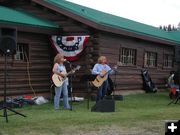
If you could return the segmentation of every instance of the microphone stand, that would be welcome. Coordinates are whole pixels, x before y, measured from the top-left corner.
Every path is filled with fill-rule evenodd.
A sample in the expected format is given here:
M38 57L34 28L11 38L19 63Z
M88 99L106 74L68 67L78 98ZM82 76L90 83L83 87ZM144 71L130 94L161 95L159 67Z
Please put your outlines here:
M114 87L113 94L113 98L114 100L114 95L116 94L114 94L117 84L116 85L117 76L117 72L118 71L114 70L115 74L114 75Z
M70 74L70 88L71 102L70 109L72 112L73 108L72 106L74 105L72 105L73 99L72 93L73 89L73 85L72 81L73 77L73 74ZM71 72L72 70L72 64L68 61L66 62L69 64L70 68Z

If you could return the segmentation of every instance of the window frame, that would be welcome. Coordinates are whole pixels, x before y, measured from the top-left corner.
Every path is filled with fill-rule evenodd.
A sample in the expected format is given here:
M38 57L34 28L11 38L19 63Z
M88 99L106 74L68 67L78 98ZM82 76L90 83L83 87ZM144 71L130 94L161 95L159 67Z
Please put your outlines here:
M173 54L165 53L163 55L163 68L170 69L174 67L174 58ZM172 57L171 62L171 66L167 66L165 64L165 57L167 56L171 56ZM169 65L169 61L168 63L169 58L167 61L168 65Z
M31 65L30 52L30 45L27 43L23 43L19 42L21 43L17 43L16 48L16 54L13 55L13 66L18 66L18 64L21 64L22 67L22 64L27 64L27 62L29 62L29 67ZM15 59L16 56L18 52L17 53L17 49L19 45L27 46L25 47L26 48L22 50L26 50L27 54L28 61L27 60L25 56L22 56L25 58L22 60ZM21 53L23 53L24 52L19 52L22 54L19 55L26 55Z
M124 47L121 47L119 51L119 60L122 64L122 66L132 66L130 67L135 66L137 65L137 49ZM123 49L125 51L123 54ZM129 60L130 62L129 64L128 62ZM126 62L124 62L125 60Z
M157 68L158 60L158 53L157 52L149 51L145 51L144 54L144 67L155 68ZM154 55L155 53L156 58L155 59L153 58L154 59L150 58L151 56L152 58L152 53ZM148 62L149 60L149 63L150 64L145 64L148 63ZM146 57L146 52L147 54L147 58ZM152 63L155 63L153 66ZM148 61L148 56L150 59L149 59ZM154 61L156 62L152 62L152 60ZM146 63L146 58L147 60L147 62ZM149 53L149 56L148 55Z

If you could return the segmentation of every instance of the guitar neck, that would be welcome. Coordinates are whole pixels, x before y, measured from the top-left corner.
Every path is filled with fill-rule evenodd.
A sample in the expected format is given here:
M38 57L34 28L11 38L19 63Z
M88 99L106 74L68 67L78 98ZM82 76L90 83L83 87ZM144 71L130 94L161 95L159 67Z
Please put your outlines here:
M78 65L78 66L67 73L66 76L67 76L73 73L77 70L79 70L81 66Z
M106 72L104 76L105 76L111 72L112 70L113 69L109 70L110 71Z
M105 76L110 73L110 72L114 70L115 69L113 69L109 70L109 71L105 73Z
M67 73L66 76L71 75L69 74L73 73L74 70L74 72L78 69L73 69Z
M73 70L69 71L66 75L67 76L71 74Z
M72 73L72 69L71 71L69 71L66 75L66 77Z

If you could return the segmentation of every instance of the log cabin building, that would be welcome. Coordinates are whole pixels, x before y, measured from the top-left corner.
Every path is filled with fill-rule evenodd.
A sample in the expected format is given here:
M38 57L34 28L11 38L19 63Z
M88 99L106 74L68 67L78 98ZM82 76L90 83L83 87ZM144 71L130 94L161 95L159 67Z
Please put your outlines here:
M83 52L78 60L72 61L73 65L81 65L82 67L73 78L73 93L77 96L81 95L85 96L87 91L85 83L81 79L82 75L89 74L92 67L96 62L98 57L101 55L107 56L110 65L114 65L119 61L123 64L118 67L116 92L128 90L143 90L143 84L141 70L144 68L148 69L152 79L158 88L163 88L165 83L165 78L167 78L170 71L176 69L176 64L174 61L175 46L180 45L180 32L167 32L151 26L123 18L102 12L86 7L62 0L18 0L14 1L8 0L0 0L0 35L1 39L7 35L11 35L11 31L13 28L17 43L16 48L16 53L12 56L8 56L7 66L8 70L7 79L7 92L8 96L15 95L33 94L33 90L37 94L45 94L49 95L51 82L51 71L53 63L54 54L51 45L50 38L52 35L73 36L90 35L89 40ZM0 95L3 96L4 82L4 55L1 51L0 56Z

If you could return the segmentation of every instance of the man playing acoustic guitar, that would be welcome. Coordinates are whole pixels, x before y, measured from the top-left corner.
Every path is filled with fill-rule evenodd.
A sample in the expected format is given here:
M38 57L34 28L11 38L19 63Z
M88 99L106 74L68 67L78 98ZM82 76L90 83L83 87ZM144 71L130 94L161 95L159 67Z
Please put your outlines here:
M96 102L98 102L98 101L103 99L106 93L108 86L108 81L107 79L109 74L110 74L114 71L110 68L111 67L107 65L107 60L105 56L100 56L98 59L98 63L94 65L93 69L92 70L92 74L97 75L96 79L91 83L96 87L98 87ZM117 67L113 67L116 68L117 70Z
M68 83L68 79L66 78L64 82L63 82L61 86L57 87L59 86L55 86L55 90L54 103L54 109L57 110L59 109L60 99L61 93L63 90L63 95L64 109L70 109L70 107L68 99L68 88L67 90ZM63 63L65 60L63 55L59 54L57 54L54 59L54 65L52 70L54 74L56 74L63 78L66 77L66 73L67 74L65 66L64 67Z

